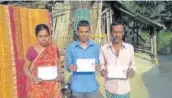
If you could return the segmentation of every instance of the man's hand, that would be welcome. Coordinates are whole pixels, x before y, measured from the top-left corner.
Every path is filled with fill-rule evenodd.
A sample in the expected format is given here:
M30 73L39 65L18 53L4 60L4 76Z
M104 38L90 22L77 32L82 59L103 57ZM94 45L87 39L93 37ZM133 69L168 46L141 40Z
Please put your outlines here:
M127 72L127 77L129 78L133 78L135 74L135 71L132 69L128 69Z
M96 65L95 68L96 71L100 71L101 67L100 65Z
M77 69L78 68L74 65L70 65L69 68L70 71L75 72Z
M106 69L101 69L101 71L100 72L102 77L107 78L107 75L108 73Z
M57 82L61 82L61 77L56 77L55 81Z

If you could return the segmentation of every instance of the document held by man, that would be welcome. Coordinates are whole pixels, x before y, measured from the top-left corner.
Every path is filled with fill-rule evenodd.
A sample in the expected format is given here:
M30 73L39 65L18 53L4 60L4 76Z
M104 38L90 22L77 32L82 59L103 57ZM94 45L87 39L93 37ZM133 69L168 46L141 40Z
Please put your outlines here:
M125 66L121 66L117 65L119 66L109 65L107 67L108 74L108 78L112 78L121 79L126 79L127 77L127 67Z
M46 66L44 67L38 67L38 78L40 78L44 80L55 80L58 75L58 71L57 66Z
M77 67L77 72L95 72L95 68L96 64L95 63L95 59L77 59L77 63L76 61L77 65L76 63Z

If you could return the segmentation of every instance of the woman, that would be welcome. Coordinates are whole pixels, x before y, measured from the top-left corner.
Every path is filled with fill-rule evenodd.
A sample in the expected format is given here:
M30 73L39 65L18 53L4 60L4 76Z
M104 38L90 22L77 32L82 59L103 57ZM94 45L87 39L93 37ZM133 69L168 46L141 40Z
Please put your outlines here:
M57 48L51 44L50 37L50 32L48 26L44 24L40 24L35 27L35 32L37 39L37 43L34 45L28 48L27 55L26 53L26 58L24 66L24 71L27 77L26 86L27 90L28 98L61 98L61 88L60 79L58 78L54 80L49 80L49 81L38 78L38 67L53 66L57 66L57 68L60 68L59 64L60 64L59 56L59 52Z

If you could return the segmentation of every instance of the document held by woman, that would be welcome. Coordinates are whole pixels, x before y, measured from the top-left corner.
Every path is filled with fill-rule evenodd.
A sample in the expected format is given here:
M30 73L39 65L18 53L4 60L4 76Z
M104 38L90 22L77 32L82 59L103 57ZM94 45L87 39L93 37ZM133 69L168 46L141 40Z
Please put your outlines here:
M57 66L47 66L43 67L38 67L38 78L41 78L43 80L52 80L56 79L58 75L58 71Z

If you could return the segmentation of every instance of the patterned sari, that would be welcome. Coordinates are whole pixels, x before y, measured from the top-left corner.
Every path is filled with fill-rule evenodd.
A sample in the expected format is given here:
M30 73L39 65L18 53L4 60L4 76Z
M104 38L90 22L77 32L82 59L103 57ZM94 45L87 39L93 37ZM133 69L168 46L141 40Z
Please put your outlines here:
M60 82L52 81L44 81L39 84L35 84L29 79L27 79L26 87L27 89L28 98L61 98L61 86ZM37 73L38 73L37 71L38 67L49 66L57 66L59 61L59 58L57 56L57 49L58 48L54 47L51 43L45 50L38 55L32 63L31 68L30 66L30 70L33 76L36 77L37 77ZM60 68L59 65L58 67Z

